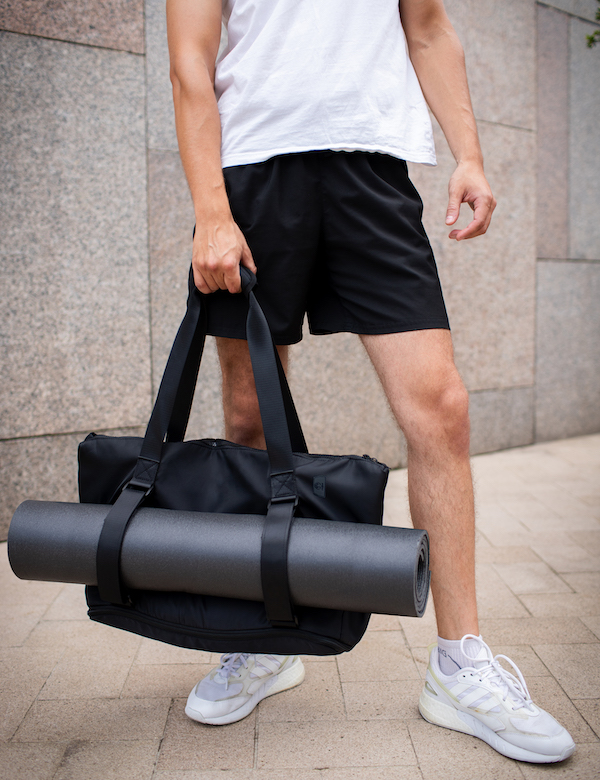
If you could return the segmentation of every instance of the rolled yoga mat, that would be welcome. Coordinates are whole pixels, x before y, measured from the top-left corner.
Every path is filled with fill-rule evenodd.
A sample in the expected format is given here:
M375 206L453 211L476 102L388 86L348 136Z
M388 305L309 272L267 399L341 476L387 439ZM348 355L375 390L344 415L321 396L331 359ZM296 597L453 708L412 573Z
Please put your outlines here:
M425 610L429 586L428 538L425 531L295 517L291 530L288 552L288 574L292 600L296 605L420 617ZM131 589L185 592L262 601L260 566L261 542L264 518L258 515L214 514L141 507L132 518L125 533L121 555L121 571L125 585ZM37 501L25 501L16 509L8 533L8 555L13 572L21 579L96 584L96 551L103 522L110 506Z

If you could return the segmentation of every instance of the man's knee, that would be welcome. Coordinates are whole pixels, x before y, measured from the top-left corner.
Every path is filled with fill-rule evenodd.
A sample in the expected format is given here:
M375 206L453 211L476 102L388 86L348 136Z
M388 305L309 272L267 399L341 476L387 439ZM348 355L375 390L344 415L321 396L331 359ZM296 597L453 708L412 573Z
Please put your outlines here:
M422 389L413 400L413 410L409 417L410 421L405 431L409 444L416 443L425 439L443 443L457 454L469 454L470 425L469 420L469 395L457 371L453 375Z

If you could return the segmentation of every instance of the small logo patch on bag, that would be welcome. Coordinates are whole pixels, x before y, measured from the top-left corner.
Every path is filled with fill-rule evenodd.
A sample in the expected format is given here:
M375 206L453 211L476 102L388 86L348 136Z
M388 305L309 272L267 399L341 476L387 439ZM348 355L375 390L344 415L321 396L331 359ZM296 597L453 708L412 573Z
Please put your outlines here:
M313 491L315 495L325 498L326 496L326 482L324 476L313 477Z

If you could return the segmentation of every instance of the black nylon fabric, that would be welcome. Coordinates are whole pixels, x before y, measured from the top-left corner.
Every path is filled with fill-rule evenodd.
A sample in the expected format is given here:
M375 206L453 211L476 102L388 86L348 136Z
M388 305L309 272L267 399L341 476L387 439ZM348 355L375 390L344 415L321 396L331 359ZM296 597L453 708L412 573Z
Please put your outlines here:
M181 593L132 591L132 606L116 606L100 599L97 588L86 588L90 619L178 646L215 652L263 652L287 654L330 655L350 650L360 640L368 624L369 614L296 607L297 628L273 628L268 621L263 603ZM269 462L267 452L215 439L165 443L153 492L144 502L145 506L197 511L265 514L270 499ZM299 516L381 524L384 492L388 474L388 467L367 457L321 455L293 453L294 469L299 500L295 515ZM112 503L132 475L143 440L137 437L111 437L91 433L79 447L79 476L80 500L85 503Z

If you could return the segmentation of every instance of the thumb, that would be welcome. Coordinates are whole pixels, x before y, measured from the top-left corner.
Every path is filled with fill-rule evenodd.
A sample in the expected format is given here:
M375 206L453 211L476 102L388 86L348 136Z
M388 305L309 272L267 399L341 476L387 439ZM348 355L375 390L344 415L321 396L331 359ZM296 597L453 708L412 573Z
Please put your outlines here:
M456 192L450 192L449 199L446 216L446 225L453 225L457 220L459 216L461 201Z

